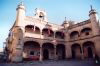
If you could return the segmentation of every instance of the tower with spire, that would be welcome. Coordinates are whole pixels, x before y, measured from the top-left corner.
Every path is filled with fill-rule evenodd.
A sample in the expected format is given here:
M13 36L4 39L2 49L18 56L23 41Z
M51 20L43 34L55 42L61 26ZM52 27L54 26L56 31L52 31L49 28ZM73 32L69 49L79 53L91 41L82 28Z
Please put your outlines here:
M69 23L66 19L66 16L65 19L62 25L63 27L64 25L64 29L65 28L69 27Z
M94 36L95 35L99 35L100 34L99 23L99 19L97 13L95 9L94 10L91 4L91 10L89 12L90 19L93 31Z
M23 40L22 39L23 38L23 24L24 24L24 20L25 20L25 7L22 1L22 2L18 5L18 7L17 7L16 11L17 11L17 14L16 14L16 19L14 24L11 30L10 31L13 35L12 39L14 39L14 40L12 40L12 45L10 47L12 47L13 51L11 54L9 54L9 59L10 59L10 61L13 61L13 62L19 62L19 61L22 61L22 45L23 45L22 42ZM11 52L12 50L10 49ZM13 47L12 46L13 46Z
M93 36L95 36L94 42L95 40L95 46L96 48L95 49L96 53L100 58L100 37L97 36L100 36L100 32L99 19L97 13L95 9L94 10L91 4L91 10L89 12L90 19L93 33Z
M25 16L25 7L22 1L18 6L16 10L17 12L16 17L16 21L15 26L22 26L24 22Z

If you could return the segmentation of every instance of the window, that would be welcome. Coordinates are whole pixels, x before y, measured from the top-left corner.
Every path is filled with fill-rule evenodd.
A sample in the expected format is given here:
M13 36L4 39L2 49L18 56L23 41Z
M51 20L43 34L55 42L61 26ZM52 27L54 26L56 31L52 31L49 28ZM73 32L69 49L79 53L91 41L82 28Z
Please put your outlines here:
M30 55L34 55L34 51L30 51Z
M89 35L89 32L86 32L86 35Z

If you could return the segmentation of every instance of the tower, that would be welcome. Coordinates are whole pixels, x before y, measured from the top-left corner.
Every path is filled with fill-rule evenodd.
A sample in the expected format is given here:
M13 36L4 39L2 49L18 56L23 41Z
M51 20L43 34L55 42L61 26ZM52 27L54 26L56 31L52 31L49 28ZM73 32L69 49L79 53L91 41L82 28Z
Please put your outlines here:
M99 31L100 33L99 24L99 18L98 18L96 10L92 8L92 4L91 6L91 10L89 12L90 19L92 26L94 36L95 35L99 35L100 34Z
M66 16L65 19L62 25L63 27L64 25L64 29L65 28L69 27L69 23L66 19Z
M96 10L92 8L92 7L91 5L91 9L89 13L91 24L92 26L93 36L96 36L93 38L95 38L94 42L95 40L95 44L96 50L95 48L96 53L99 57L100 59L100 44L99 46L100 40L100 32L99 19L97 15L97 14ZM99 36L99 37L98 38L98 36Z
M24 22L25 14L25 7L22 1L18 6L16 10L17 11L16 20L15 26L22 26Z
M13 28L11 31L13 34L13 39L15 40L12 40L11 48L10 52L11 51L13 52L9 54L9 56L10 58L9 57L10 61L15 62L21 62L22 60L22 56L23 46L23 42L22 44L23 40L23 31L21 27L23 26L25 17L25 8L23 4L23 2L21 2L18 6L16 10L17 10L16 20Z
M39 18L40 20L47 21L47 16L46 18L47 15L45 11L46 10L36 8L35 11L36 9L36 15L35 13L36 18Z

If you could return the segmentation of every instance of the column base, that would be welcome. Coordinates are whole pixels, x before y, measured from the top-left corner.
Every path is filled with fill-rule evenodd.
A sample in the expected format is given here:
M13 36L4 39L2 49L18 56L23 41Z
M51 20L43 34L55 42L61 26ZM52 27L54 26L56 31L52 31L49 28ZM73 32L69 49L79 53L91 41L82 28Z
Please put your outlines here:
M22 57L18 57L14 56L16 57L12 57L11 62L22 62Z

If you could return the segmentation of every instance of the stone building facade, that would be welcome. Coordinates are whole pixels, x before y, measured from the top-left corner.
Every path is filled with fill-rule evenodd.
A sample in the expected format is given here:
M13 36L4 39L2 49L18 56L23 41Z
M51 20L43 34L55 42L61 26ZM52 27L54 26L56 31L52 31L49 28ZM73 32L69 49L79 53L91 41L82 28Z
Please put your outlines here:
M79 23L75 24L74 24L70 21L65 20L62 25L58 25L48 22L47 15L45 11L41 9L36 9L35 12L35 16L26 16L25 6L21 3L22 4L19 4L16 10L17 10L17 14L16 19L14 24L10 30L9 35L7 39L6 49L6 53L8 57L9 60L13 62L30 61L37 60L41 61L46 60L54 60L71 59L83 59L94 58L96 54L97 55L100 57L100 30L99 21L96 10L91 7L91 9L89 12L89 19Z

